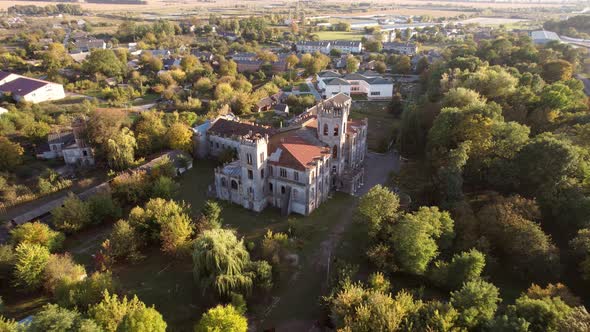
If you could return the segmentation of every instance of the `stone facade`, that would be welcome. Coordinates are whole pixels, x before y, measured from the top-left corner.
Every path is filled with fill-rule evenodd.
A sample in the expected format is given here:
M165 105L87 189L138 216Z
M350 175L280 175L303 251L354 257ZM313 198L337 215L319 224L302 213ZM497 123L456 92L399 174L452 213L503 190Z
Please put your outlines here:
M339 94L314 106L293 120L289 126L280 130L235 121L222 118L216 120L204 131L200 131L196 140L202 145L200 151L212 156L228 155L224 152L232 152L236 159L215 170L215 181L209 190L216 198L229 201L255 211L260 211L269 206L278 207L284 214L295 213L307 215L328 199L331 192L336 190L354 194L363 183L364 171L363 166L367 148L367 120L348 120L352 99L344 94Z

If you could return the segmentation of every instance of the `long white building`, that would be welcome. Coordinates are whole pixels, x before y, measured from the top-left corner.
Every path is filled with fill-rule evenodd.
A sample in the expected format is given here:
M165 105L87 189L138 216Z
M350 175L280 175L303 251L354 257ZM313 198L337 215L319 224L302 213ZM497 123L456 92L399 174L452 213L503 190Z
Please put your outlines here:
M32 78L27 77L16 74L0 71L0 93L5 94L9 94L17 101L23 100L27 102L37 103L65 98L65 93L62 85L60 84Z
M394 84L392 80L381 77L379 74L373 72L353 73L343 75L334 71L326 70L317 74L317 85L324 98L342 93L348 95L366 95L368 100L385 100L393 98Z
M255 211L260 211L269 206L280 208L283 214L295 213L308 215L327 199L331 191L338 190L354 194L362 185L364 177L363 165L367 148L367 120L348 120L352 99L344 94L339 94L309 109L298 117L291 126L280 130L219 118L204 130L197 130L195 140L198 144L197 151L206 154L216 156L227 150L234 151L237 159L215 170L215 182L210 189L218 199L226 200Z

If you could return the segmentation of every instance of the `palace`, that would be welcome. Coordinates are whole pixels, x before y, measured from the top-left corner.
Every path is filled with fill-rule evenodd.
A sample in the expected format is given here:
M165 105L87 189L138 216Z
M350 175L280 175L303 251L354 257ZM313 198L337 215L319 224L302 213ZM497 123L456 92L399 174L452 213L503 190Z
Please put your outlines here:
M237 159L220 167L215 170L215 181L211 189L217 198L233 202L255 211L261 211L268 206L279 207L283 214L295 213L308 215L323 202L328 199L330 193L335 190L354 194L363 183L364 173L363 166L367 148L367 120L349 120L352 99L344 94L339 94L317 104L292 120L291 124L286 128L277 129L221 118L201 126L195 130L196 151L202 156L206 155L219 156L223 153L233 152Z

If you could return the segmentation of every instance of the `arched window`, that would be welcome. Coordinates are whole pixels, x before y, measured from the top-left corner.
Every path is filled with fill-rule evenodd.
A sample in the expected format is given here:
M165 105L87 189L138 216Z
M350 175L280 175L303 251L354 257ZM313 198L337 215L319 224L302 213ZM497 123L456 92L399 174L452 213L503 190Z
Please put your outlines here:
M237 190L238 189L238 185L237 181L233 180L231 182L231 188L235 190Z
M281 194L285 194L286 191L284 186L281 186Z
M338 149L337 145L334 145L333 150L333 158L337 158L338 154Z
M269 187L267 188L269 188L269 192L272 193L273 191L273 184L271 183L269 183Z
M333 132L333 136L338 136L339 134L339 128L337 124L335 127L334 125Z
M227 185L226 180L227 179L223 178L221 180L221 185L222 187L226 187Z
M328 134L328 125L326 124L324 124L323 129L323 135L327 136Z

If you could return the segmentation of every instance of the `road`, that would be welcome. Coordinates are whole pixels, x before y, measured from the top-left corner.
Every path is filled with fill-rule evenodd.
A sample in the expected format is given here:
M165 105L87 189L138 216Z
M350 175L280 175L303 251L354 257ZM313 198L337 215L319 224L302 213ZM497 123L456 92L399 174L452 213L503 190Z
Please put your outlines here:
M341 242L344 234L349 229L353 222L357 199L353 205L343 206L342 218L330 230L325 239L318 243L317 248L308 254L301 260L305 262L297 273L297 277L292 279L289 288L275 295L277 300L274 307L268 311L271 318L273 310L292 313L288 320L281 320L275 328L276 331L317 331L314 320L309 317L298 317L291 308L295 305L300 305L301 298L303 289L311 289L316 296L307 299L310 307L316 307L319 297L327 291L327 285L325 281L310 285L308 281L318 279L309 275L327 275L328 265L332 258L332 254ZM369 191L374 185L388 183L390 171L400 172L400 157L396 152L389 152L385 154L380 154L369 152L366 159L364 185L356 195L362 195ZM316 317L320 316L319 311Z
M590 78L586 78L581 76L582 75L576 75L576 79L577 78L583 82L585 89L584 87L584 91L588 97L589 95L590 97Z
M306 79L305 81L309 88L311 93L313 94L316 99L316 101L321 100L322 100L322 97L315 87L312 81L313 78L311 76L307 78Z

